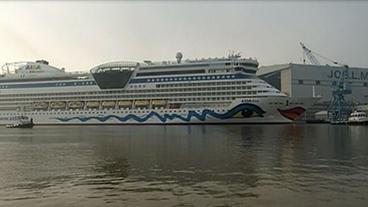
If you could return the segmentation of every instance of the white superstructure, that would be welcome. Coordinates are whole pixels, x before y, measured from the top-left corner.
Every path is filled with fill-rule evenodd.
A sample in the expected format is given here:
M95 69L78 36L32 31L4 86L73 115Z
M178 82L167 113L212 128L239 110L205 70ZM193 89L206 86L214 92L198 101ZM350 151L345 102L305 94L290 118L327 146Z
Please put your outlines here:
M253 59L247 59L234 55L224 58L216 58L181 61L182 55L177 53L177 61L154 63L148 60L142 63L132 62L115 62L103 64L95 67L88 73L69 73L49 65L47 61L28 62L8 64L3 66L3 73L0 77L0 124L8 124L14 117L25 116L33 118L35 124L175 124L198 123L287 123L300 118L302 114L316 99L312 98L290 98L264 81L257 78L255 74L259 63Z

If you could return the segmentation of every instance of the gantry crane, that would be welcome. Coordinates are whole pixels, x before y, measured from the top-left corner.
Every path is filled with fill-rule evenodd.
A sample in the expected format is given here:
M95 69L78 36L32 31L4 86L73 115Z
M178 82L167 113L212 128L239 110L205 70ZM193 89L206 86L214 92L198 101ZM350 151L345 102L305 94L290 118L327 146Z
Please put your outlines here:
M320 63L314 55L316 55L338 66L342 66L342 70L340 74L341 74L338 81L334 81L333 84L332 99L329 105L327 113L330 123L335 124L339 124L346 123L351 112L352 108L350 104L345 101L345 96L352 93L350 85L346 83L345 79L347 79L349 71L349 66L330 59L318 54L307 48L304 44L300 42L303 50L303 63L305 63L305 57L307 57L312 64L317 65L321 65Z

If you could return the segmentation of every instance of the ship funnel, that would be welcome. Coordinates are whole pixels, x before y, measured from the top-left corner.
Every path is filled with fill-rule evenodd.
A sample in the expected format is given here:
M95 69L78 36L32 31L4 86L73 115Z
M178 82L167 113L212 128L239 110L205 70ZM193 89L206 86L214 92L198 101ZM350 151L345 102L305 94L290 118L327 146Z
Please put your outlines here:
M176 55L177 63L181 63L181 61L183 57L182 53L180 52L179 51Z

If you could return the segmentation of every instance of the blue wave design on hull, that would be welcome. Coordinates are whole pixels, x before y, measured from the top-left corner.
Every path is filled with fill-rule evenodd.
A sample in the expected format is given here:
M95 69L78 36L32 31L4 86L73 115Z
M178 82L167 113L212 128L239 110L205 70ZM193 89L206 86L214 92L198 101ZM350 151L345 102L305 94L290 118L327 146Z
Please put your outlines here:
M109 119L114 118L122 122L125 122L132 119L140 123L145 122L150 118L154 117L158 119L164 123L170 120L178 119L184 121L188 122L192 120L192 118L196 118L201 121L205 121L207 116L211 116L218 119L226 119L233 118L237 113L245 111L249 112L249 111L253 112L257 114L257 116L262 117L265 112L259 106L252 104L247 103L243 103L238 105L225 113L217 113L211 110L206 109L199 113L195 111L189 111L187 115L185 116L173 113L174 114L165 114L161 115L158 113L153 111L143 117L138 116L133 114L129 114L125 116L121 117L114 115L110 115L99 117L94 116L90 117L81 117L61 118L57 117L56 119L63 122L67 122L73 120L78 120L82 122L86 122L93 119L103 122L107 121ZM248 118L247 116L243 118Z

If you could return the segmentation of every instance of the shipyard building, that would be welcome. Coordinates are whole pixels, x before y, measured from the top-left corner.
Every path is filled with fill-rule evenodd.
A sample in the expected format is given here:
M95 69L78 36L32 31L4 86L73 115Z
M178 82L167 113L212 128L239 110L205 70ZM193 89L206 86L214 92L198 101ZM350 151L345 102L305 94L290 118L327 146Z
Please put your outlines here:
M313 114L319 111L326 110L332 98L332 92L342 75L346 77L345 82L347 87L351 88L351 94L345 96L346 101L354 105L359 105L368 104L368 68L361 68L353 67L349 68L347 74L344 72L344 67L340 66L318 65L297 64L289 63L290 64L285 64L266 66L262 66L258 69L257 74L260 78L266 81L283 92L293 97L302 97L321 96L321 100L310 109L307 115L310 119L313 119Z

